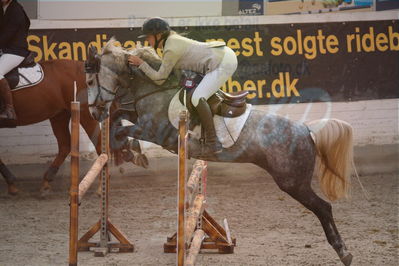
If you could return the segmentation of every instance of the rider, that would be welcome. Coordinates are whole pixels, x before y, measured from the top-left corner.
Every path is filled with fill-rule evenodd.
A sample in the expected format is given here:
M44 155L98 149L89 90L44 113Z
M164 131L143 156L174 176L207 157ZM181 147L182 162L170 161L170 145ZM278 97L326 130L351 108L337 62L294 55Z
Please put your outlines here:
M132 55L128 57L129 63L138 67L152 80L160 86L166 80L171 72L176 69L185 70L190 70L205 75L193 94L191 100L198 113L205 132L205 153L216 153L222 151L222 145L217 138L211 110L206 100L213 95L233 74L237 67L237 58L235 52L232 50L223 42L218 41L205 43L190 39L182 36L171 30L169 25L163 18L155 17L146 20L143 25L142 30L144 34L139 37L144 37L155 50L159 47L163 49L162 63L158 71L154 70L144 61L140 58Z
M16 119L17 119L13 104L12 96L9 85L4 76L9 72L20 64L25 58L29 54L27 40L28 30L30 26L30 21L21 5L15 0L0 0L2 5L0 12L0 96L4 100L5 106L0 114L0 123L5 121L7 125L11 127L16 127Z

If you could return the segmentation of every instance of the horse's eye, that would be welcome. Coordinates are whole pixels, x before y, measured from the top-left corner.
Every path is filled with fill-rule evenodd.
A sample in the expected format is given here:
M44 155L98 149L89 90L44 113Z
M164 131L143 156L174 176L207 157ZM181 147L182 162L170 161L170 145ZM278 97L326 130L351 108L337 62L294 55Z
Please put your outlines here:
M90 86L94 85L93 84L93 82L94 81L91 80L87 81L87 84Z

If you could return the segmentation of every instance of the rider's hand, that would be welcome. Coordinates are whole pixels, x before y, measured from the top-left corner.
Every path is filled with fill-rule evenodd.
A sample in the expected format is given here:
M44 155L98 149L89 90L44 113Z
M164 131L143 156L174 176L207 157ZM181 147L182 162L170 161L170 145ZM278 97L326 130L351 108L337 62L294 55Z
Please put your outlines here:
M138 56L130 55L129 57L128 55L128 60L129 64L137 66L141 65L144 61L140 58Z

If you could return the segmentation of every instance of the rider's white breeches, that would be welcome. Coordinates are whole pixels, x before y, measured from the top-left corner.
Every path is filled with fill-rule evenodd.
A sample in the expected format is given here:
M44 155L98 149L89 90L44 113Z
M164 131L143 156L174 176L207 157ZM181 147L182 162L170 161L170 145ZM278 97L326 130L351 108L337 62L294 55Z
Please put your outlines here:
M203 97L206 99L210 97L233 75L237 68L237 58L234 51L225 45L225 53L223 58L219 66L214 70L206 74L203 79L198 86L193 94L192 98L192 102L195 107L199 104L199 99Z
M24 59L24 57L12 54L4 54L0 56L0 79L3 79L5 75L20 64Z

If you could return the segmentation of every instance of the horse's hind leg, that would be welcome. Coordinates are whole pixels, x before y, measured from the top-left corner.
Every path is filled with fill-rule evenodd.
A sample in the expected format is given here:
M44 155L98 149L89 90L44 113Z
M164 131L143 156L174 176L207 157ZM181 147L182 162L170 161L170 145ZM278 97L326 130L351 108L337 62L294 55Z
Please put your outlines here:
M3 176L4 177L8 187L8 192L10 195L14 195L18 194L19 191L15 184L16 178L12 173L2 161L0 158L0 172Z
M325 201L318 196L312 189L310 183L311 178L308 178L305 176L294 178L297 180L309 180L309 182L301 183L300 184L293 182L283 182L288 178L275 178L276 181L280 188L302 204L316 215L320 221L326 235L327 239L329 243L334 249L337 253L344 265L347 266L351 264L352 259L352 255L348 251L336 227L333 217L332 212L332 208L331 204Z
M70 152L70 137L69 126L70 114L68 111L64 111L51 118L50 117L50 121L53 132L57 140L58 146L58 153L56 157L44 175L41 190L42 195L50 191L50 186L49 182L51 182L55 176L58 171L60 166L64 161Z

